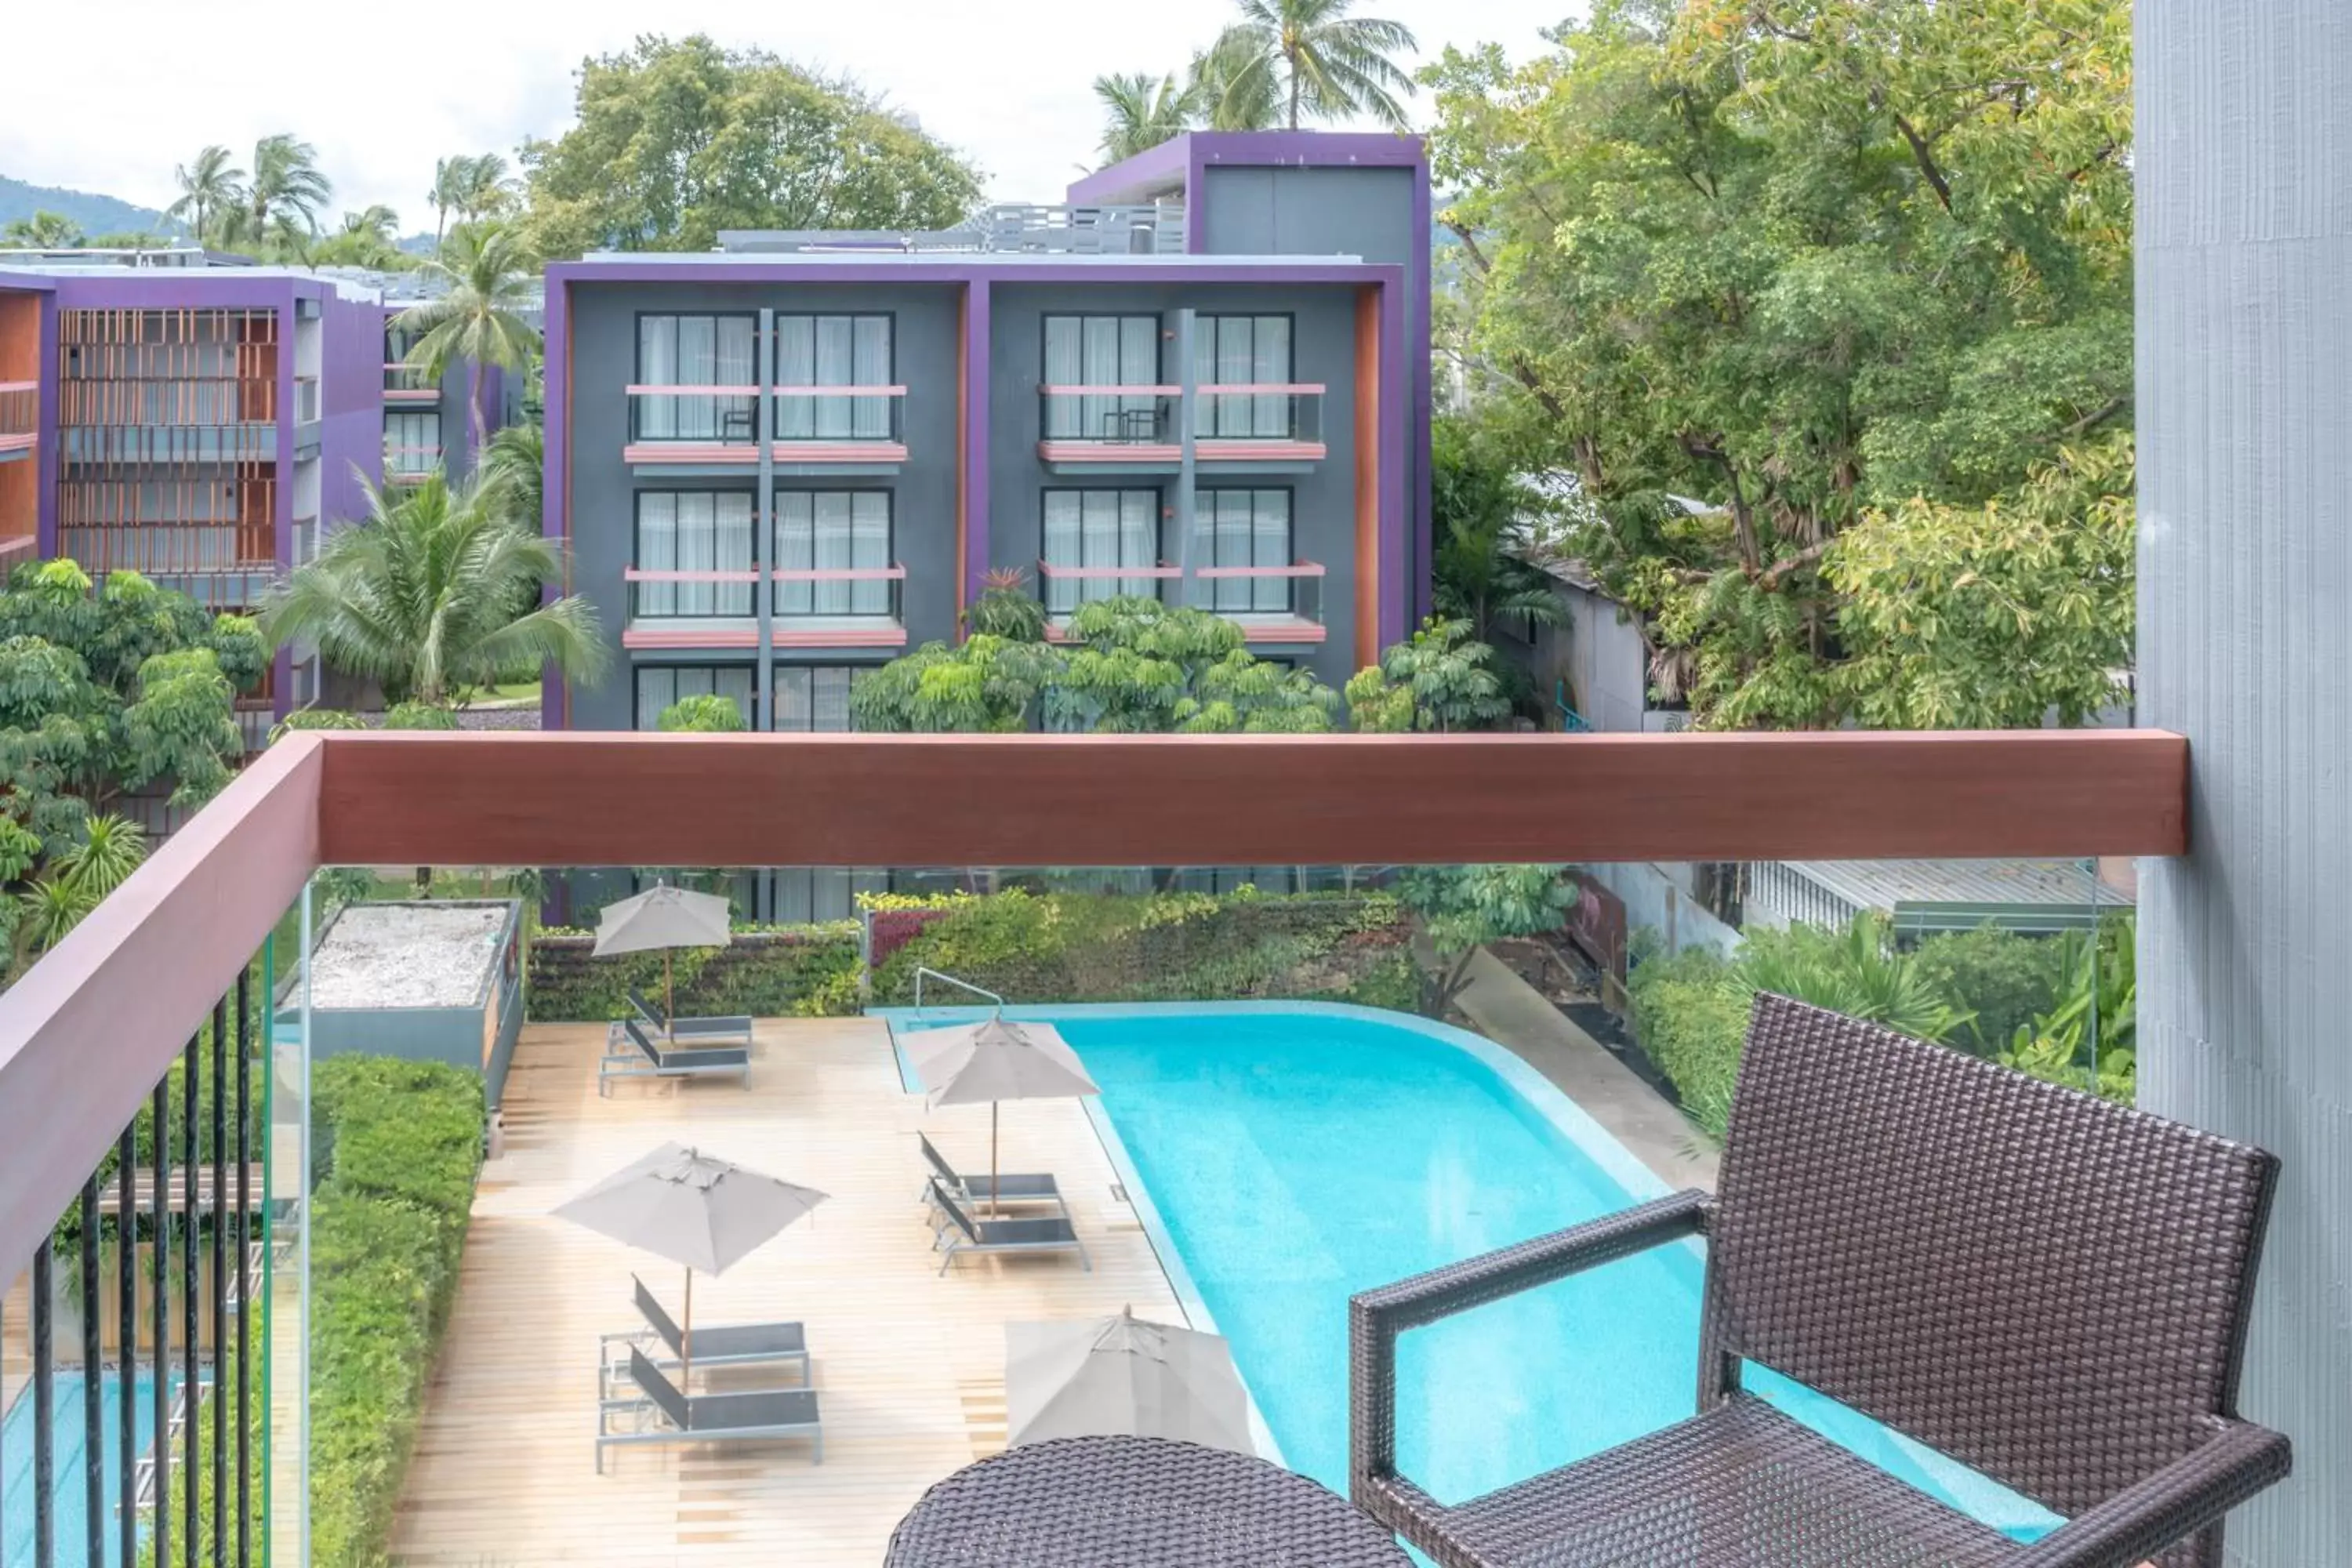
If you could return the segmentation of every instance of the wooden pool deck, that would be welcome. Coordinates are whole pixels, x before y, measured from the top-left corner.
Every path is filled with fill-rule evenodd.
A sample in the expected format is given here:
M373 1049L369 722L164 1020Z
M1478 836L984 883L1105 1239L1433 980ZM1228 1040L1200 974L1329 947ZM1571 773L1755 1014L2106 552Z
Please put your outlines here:
M855 1019L762 1021L751 1082L621 1083L603 1100L594 1089L602 1026L530 1026L523 1034L506 1088L504 1153L484 1169L455 1313L400 1510L393 1552L403 1563L793 1564L793 1568L868 1568L880 1561L891 1528L929 1484L1003 1444L1003 1326L1008 1321L1105 1315L1131 1303L1139 1315L1183 1321L1169 1284L1080 1106L1072 1100L1008 1104L1002 1111L1006 1167L1057 1173L1095 1267L1088 1274L1072 1258L964 1258L942 1279L917 1197L923 1176L914 1134L926 1130L953 1161L985 1169L988 1116L984 1107L930 1111L901 1089L883 1025ZM593 1458L597 1335L635 1326L628 1294L634 1270L677 1312L682 1289L677 1268L551 1217L551 1209L593 1182L668 1140L685 1142L831 1194L831 1201L719 1278L697 1279L695 1314L704 1323L793 1319L805 1322L825 1432L824 1464L811 1464L809 1445L638 1447L609 1450L601 1477Z

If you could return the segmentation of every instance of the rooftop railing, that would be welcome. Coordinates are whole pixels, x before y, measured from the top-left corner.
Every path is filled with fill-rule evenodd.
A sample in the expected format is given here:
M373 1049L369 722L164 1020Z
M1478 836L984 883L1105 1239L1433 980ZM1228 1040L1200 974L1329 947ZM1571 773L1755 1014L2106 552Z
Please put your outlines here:
M1186 252L1186 214L1181 203L1091 205L1003 204L986 209L967 224L939 230L782 230L720 231L718 248L738 254L977 252L981 253L1170 256Z

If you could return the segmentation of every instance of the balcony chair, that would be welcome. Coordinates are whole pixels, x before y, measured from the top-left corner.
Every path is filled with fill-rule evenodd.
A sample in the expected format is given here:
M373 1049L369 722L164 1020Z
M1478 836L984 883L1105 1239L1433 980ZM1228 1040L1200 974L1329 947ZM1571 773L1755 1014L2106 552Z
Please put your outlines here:
M1350 1485L1355 1501L1445 1568L1586 1568L1590 1565L2099 1568L2220 1568L2224 1514L2289 1472L2287 1438L2238 1419L2235 1404L2252 1288L2278 1164L2271 1154L2046 1084L1952 1050L1769 994L1757 997L1714 1198L1690 1191L1357 1296L1351 1302ZM1691 1235L1707 1238L1697 1415L1664 1430L1454 1507L1441 1505L1397 1469L1395 1350L1400 1332ZM1740 1390L1745 1361L1781 1373L1986 1474L2065 1519L2041 1541L2023 1545L1883 1473Z
M1014 1253L1076 1252L1086 1270L1091 1272L1091 1259L1066 1215L1037 1217L1002 1218L971 1216L935 1178L930 1184L931 1202L947 1221L935 1237L935 1244L943 1253L939 1273L945 1274L960 1254L993 1255Z
M814 1441L814 1463L822 1464L823 1446L817 1393L807 1389L693 1394L683 1394L642 1352L631 1348L625 1371L642 1397L628 1399L600 1398L599 1421L595 1442L595 1468L602 1474L606 1447L689 1442L728 1443L769 1442L806 1437Z

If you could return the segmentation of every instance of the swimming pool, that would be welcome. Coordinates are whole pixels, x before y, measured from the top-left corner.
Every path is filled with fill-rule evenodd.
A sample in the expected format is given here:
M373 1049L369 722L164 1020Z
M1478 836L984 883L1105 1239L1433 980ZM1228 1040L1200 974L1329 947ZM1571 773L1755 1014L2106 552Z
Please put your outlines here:
M1140 1189L1139 1208L1189 1305L1225 1337L1286 1464L1345 1492L1347 1436L1347 1300L1354 1292L1625 1207L1668 1190L1549 1084L1490 1042L1425 1020L1336 1005L1233 1004L1007 1009L1007 1015L1052 1020L1102 1087L1097 1123ZM1457 1502L1686 1418L1693 1412L1702 1264L1695 1246L1656 1249L1403 1336L1399 1361L1400 1465L1442 1501ZM2055 1516L1802 1387L1756 1370L1748 1385L1794 1416L1930 1492L2024 1540L2048 1530ZM955 1021L935 1009L921 1023Z
M54 1418L54 1524L57 1562L67 1568L88 1568L83 1379L79 1371L60 1371L55 1374L51 1406ZM34 1399L29 1383L0 1420L0 1498L5 1498L5 1513L0 1513L0 1563L32 1563L36 1532ZM107 1504L105 1563L111 1568L121 1568L114 1510L123 1493L118 1432L123 1382L110 1372L100 1375L103 1490ZM137 1450L142 1456L152 1441L154 1374L144 1369L136 1372L132 1383ZM175 1373L169 1386L176 1391L180 1379Z

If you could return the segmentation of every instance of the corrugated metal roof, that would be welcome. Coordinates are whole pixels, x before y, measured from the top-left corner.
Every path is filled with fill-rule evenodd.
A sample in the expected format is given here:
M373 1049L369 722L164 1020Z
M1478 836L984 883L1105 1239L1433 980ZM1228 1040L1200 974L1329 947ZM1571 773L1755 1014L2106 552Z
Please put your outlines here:
M1787 863L1795 870L1853 905L1888 914L1899 923L1915 923L1906 917L1936 917L1974 912L1991 919L2000 911L2036 910L2057 914L2131 908L2131 896L2098 880L2090 863L2079 860L1990 859L1960 860L1806 861Z

